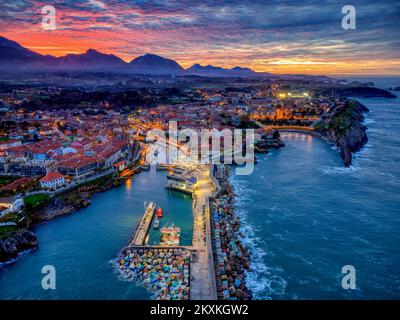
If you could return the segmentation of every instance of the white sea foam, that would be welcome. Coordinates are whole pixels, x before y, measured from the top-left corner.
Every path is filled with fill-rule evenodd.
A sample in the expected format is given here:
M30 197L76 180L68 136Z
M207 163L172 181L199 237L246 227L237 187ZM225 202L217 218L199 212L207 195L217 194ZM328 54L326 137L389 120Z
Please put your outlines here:
M253 292L254 298L259 299L271 299L271 295L284 296L286 285L286 281L275 273L279 272L279 268L274 269L267 266L265 262L265 257L267 256L267 252L262 249L265 245L260 237L257 237L258 227L248 221L248 213L246 209L248 205L248 201L253 197L249 193L245 183L232 178L231 180L234 190L238 194L235 199L236 201L236 214L241 220L241 232L243 236L241 239L242 242L250 252L251 256L250 270L246 272L248 286Z
M370 118L366 117L364 121L364 124L368 125L371 124L375 123L375 120Z
M359 170L361 168L355 165L351 165L350 167L342 167L324 166L322 167L322 171L324 174L333 176L340 175L345 175L352 174Z

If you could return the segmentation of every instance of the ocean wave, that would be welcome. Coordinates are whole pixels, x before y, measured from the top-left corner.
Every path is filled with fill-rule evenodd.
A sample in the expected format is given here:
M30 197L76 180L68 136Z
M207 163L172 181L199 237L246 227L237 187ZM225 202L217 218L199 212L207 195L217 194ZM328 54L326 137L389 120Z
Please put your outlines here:
M334 176L341 174L344 175L352 174L356 172L361 168L355 165L351 165L350 167L342 167L324 166L322 168L322 172L327 175Z
M241 226L240 230L242 235L241 240L244 246L249 250L251 257L250 269L246 273L248 287L252 290L255 299L271 299L271 296L275 295L281 297L284 295L287 283L284 279L276 274L278 272L282 272L282 270L278 268L273 269L268 267L265 262L265 257L267 256L267 252L263 249L265 246L262 239L256 235L260 231L258 226L256 226L248 221L248 211L245 209L248 203L239 191L243 186L237 181L231 181L233 188L238 195L235 199L236 203L236 213L241 221Z
M364 124L368 125L371 124L375 123L376 121L373 119L366 117L365 116Z

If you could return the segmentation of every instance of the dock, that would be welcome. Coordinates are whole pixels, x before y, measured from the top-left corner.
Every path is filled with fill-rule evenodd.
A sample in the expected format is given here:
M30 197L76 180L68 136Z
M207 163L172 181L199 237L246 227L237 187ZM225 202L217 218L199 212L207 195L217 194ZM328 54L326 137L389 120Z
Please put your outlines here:
M144 245L147 236L153 219L156 207L156 205L154 202L150 202L147 206L144 214L132 239L129 244L130 245Z

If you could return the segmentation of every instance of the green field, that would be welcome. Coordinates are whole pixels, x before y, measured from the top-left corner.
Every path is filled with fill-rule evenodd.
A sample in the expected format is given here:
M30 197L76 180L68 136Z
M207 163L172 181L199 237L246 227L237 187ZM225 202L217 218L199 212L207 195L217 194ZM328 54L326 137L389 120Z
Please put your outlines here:
M34 195L28 196L24 198L24 202L26 206L31 206L32 208L36 208L46 203L50 198L47 194L36 194Z

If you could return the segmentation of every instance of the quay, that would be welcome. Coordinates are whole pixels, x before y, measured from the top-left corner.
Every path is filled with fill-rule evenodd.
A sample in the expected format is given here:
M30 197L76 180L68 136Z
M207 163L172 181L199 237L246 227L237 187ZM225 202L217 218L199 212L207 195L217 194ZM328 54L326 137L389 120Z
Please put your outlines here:
M215 273L211 231L210 200L218 187L209 166L199 166L194 169L192 178L196 179L191 181L194 190L192 191L193 201L193 213L194 219L192 244L188 246L176 246L148 245L146 241L155 213L156 204L152 202L149 203L132 239L124 250L119 263L119 270L128 275L137 272L142 277L144 276L158 284L159 299L171 298L198 300L217 300L217 289ZM166 294L165 288L169 286L164 283L170 281L171 277L169 270L175 270L180 269L179 287L183 294ZM162 268L165 272L165 279L161 281L158 265L149 267L149 261L153 262L151 257L168 255L174 261L171 266L163 257ZM137 261L147 261L144 265L150 270L153 275L143 274L142 265Z
M134 235L134 236L130 242L129 245L144 245L147 236L152 222L156 207L155 203L151 202L146 206L145 212Z

